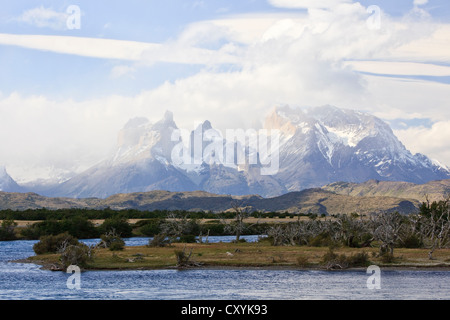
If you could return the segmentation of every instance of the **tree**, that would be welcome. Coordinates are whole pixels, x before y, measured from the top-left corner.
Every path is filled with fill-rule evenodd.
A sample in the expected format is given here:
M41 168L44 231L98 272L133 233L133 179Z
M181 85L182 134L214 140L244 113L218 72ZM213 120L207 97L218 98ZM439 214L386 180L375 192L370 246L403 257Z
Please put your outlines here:
M14 231L17 224L14 220L10 219L6 219L2 221L0 228L0 241L6 241L15 240L16 236Z
M430 260L432 260L434 251L443 247L449 243L450 237L450 194L446 199L436 202L430 203L427 195L426 200L420 208L420 215L421 219L420 228L421 234L429 240L429 248L430 250L428 254Z
M160 233L164 238L168 237L172 242L178 239L183 240L183 237L190 235L198 234L200 229L196 220L194 219L188 219L186 214L179 218L175 213L170 213L165 220L161 223L159 227L161 231Z
M100 247L108 248L112 251L124 250L125 243L124 241L120 236L120 234L116 232L117 231L113 228L105 234L101 235L101 240L99 244L97 245Z
M394 248L398 240L401 240L401 231L404 226L405 220L397 211L393 213L385 213L375 214L371 215L370 222L371 227L373 236L375 241L380 241L380 255L382 256L386 255L386 254L393 258Z
M127 219L118 217L114 217L112 218L107 218L100 227L100 233L105 234L107 234L112 231L117 234L121 237L126 238L128 238L132 236L132 228Z
M259 223L259 220L255 223L251 225L247 225L244 221L245 219L249 218L251 214L249 206L243 206L233 201L232 206L234 217L232 221L228 223L223 220L223 222L225 225L225 231L236 235L235 242L239 242L241 236L245 230Z

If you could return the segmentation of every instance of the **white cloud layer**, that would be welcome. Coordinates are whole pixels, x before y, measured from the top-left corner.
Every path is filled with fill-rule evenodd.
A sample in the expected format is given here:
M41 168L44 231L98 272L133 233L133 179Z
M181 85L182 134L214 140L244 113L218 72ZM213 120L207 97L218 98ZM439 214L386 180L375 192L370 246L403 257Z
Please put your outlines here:
M269 0L270 4L276 7L291 8L309 8L307 9L316 8L331 8L343 3L351 3L353 0Z
M68 16L65 12L58 12L50 8L46 8L42 6L39 7L35 8L25 11L21 16L16 19L17 21L26 23L34 26L40 28L50 28L56 30L62 30L66 29L66 23Z
M444 160L450 159L450 121L444 120L435 123L431 128L422 127L414 127L403 130L396 130L395 133L412 152L426 154L431 158L436 160L443 165L449 166L449 162L444 162Z
M25 167L51 165L76 171L103 158L114 145L117 132L131 118L141 115L157 122L167 108L174 112L176 122L181 128L192 129L197 122L209 119L217 129L260 127L265 114L276 104L311 106L330 104L340 107L365 110L386 119L407 118L428 118L438 122L432 129L414 128L399 133L401 139L416 152L428 153L444 163L450 164L448 143L450 135L442 119L450 119L450 85L426 81L362 75L358 70L376 74L449 76L450 50L448 42L449 25L431 23L427 16L410 15L397 20L384 14L379 31L367 28L368 13L363 5L346 1L305 1L271 0L272 4L281 7L314 7L306 13L275 15L242 15L191 24L173 42L161 44L101 39L0 34L0 44L83 56L134 61L135 66L114 66L109 76L113 78L132 75L137 68L156 62L165 62L206 65L202 71L192 76L172 82L167 82L156 88L130 97L114 96L83 101L56 101L40 96L27 97L17 93L7 96L0 96L0 133L4 136L14 133L18 139L7 141L0 146L0 164L4 163L14 178L26 179ZM332 10L319 9L326 4L332 6ZM232 64L235 68L227 69L221 64ZM427 145L424 137L435 142Z

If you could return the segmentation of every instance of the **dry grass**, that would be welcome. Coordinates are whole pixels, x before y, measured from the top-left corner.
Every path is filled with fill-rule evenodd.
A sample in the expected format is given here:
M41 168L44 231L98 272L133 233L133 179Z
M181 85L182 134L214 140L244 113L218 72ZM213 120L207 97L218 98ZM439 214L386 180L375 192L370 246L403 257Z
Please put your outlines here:
M287 246L279 247L272 246L266 242L261 243L245 243L183 244L175 244L166 247L158 248L144 246L132 247L127 247L122 251L113 252L107 249L100 249L96 250L94 261L89 264L88 269L150 269L175 268L177 262L175 254L175 250L182 250L186 245L186 250L193 248L192 260L206 267L255 267L322 268L322 258L330 250L324 247ZM390 264L383 264L380 258L376 256L379 248L366 248L362 249L352 248L336 248L333 252L348 256L365 251L369 257L370 263L385 267L418 267L422 268L435 267L445 267L450 268L450 249L437 250L434 254L435 260L429 260L427 256L428 251L424 249L403 249L399 248L394 251L394 261ZM46 265L58 262L58 255L31 256L30 261Z

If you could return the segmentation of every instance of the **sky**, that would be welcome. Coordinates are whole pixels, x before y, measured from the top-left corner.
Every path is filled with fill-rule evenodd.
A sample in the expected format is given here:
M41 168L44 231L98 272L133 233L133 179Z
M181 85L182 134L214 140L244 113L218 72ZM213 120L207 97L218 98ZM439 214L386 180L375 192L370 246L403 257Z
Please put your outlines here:
M180 128L192 129L201 121L210 120L213 126L221 130L240 128L260 128L265 116L274 106L287 104L296 107L330 105L369 112L389 123L400 140L414 153L422 153L450 167L450 5L448 0L247 0L127 0L84 0L12 1L0 0L0 163L16 181L24 183L37 179L66 178L91 166L105 158L115 147L118 132L131 117L146 117L155 123L168 110L173 112L175 121Z

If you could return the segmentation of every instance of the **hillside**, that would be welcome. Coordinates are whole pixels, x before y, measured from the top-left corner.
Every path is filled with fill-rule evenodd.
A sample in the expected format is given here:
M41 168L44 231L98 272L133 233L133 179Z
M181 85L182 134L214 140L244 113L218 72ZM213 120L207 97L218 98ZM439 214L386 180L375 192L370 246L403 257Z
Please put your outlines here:
M324 190L333 192L337 194L355 196L392 197L413 199L422 202L426 201L427 195L430 201L437 201L445 199L450 193L450 180L443 180L433 181L423 184L417 184L405 182L379 181L377 180L370 180L363 183L356 183L338 182L327 185L322 188Z
M347 214L355 212L361 214L398 211L405 214L417 212L418 201L392 197L364 197L338 194L320 189L308 189L300 192L292 192L278 197L264 198L255 195L241 196L219 195L201 191L189 192L179 192L157 191L114 195L105 199L90 198L82 199L60 198L50 198L31 193L10 193L0 192L0 209L20 210L42 208L54 209L67 208L85 208L100 209L108 207L117 210L123 209L152 210L165 210L204 211L221 212L232 210L234 205L247 206L253 210L268 212L310 213L330 215L343 213Z
M437 164L424 155L411 153L398 139L388 124L375 116L354 110L341 109L331 106L326 106L303 109L285 106L274 108L270 115L265 118L263 131L247 130L226 130L225 134L216 129L207 119L193 131L179 129L171 112L166 112L162 119L154 123L145 118L133 118L119 131L115 150L102 161L65 181L50 188L40 188L36 186L30 190L47 196L83 198L92 197L104 198L121 193L131 193L164 190L179 192L202 190L208 193L238 195L256 194L266 197L274 197L311 188L319 188L324 185L340 181L360 183L372 179L387 181L404 181L412 183L425 183L433 180L450 179L450 170ZM17 192L17 190L1 189L5 191Z

